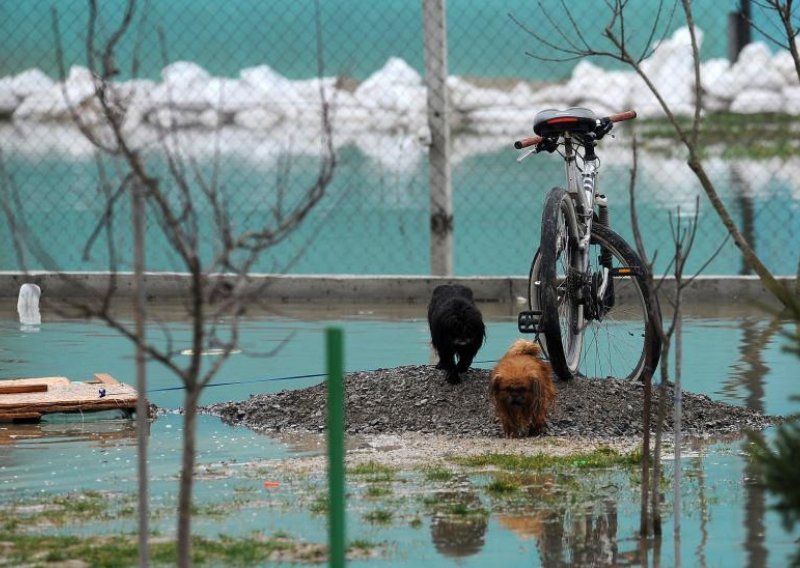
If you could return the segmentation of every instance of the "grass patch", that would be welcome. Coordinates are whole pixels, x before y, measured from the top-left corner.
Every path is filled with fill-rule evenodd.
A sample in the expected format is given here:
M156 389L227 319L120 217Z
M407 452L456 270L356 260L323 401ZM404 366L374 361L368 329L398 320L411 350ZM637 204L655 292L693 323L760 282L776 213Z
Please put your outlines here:
M436 495L424 495L418 498L424 507L434 507L440 502L440 498Z
M12 565L40 565L50 563L65 563L71 561L81 561L93 567L105 568L132 566L138 565L138 546L135 536L96 537L81 538L68 536L38 536L1 534L4 545L1 560ZM276 553L297 561L319 561L325 547L300 544L281 538L267 538L260 534L247 538L235 539L223 536L214 540L194 538L192 546L192 562L197 565L248 566L266 562ZM177 561L176 542L150 542L151 563L155 565L175 565Z
M259 493L260 489L252 485L238 485L233 488L234 494L243 495L253 495Z
M429 495L421 496L420 500L423 506L429 514L442 515L450 517L488 517L489 513L483 506L478 494L473 492L456 491L458 492L439 492L434 495Z
M347 472L350 476L362 477L365 481L374 483L377 482L386 482L393 481L397 470L391 467L372 461L349 468Z
M201 504L193 503L190 509L192 516L197 516L217 518L225 517L230 511L231 507L221 504L216 504L212 503L206 504Z
M485 490L489 495L497 497L506 496L517 492L520 488L520 484L508 477L503 477L492 481L485 486Z
M318 495L312 502L309 507L309 510L312 514L319 515L327 514L329 510L329 500L327 495Z
M701 147L721 147L723 158L737 158L766 159L775 157L784 158L800 154L800 147L797 143L797 131L800 126L800 121L796 116L776 113L763 113L746 115L730 113L712 113L704 116L701 123L698 141ZM674 128L667 119L649 119L640 121L642 138L646 140L678 140ZM677 119L682 128L688 131L691 126L691 118L681 117Z
M363 518L366 521L373 524L380 524L385 525L391 523L393 516L393 512L386 509L375 509L364 514Z
M389 496L393 494L391 487L384 486L380 485L371 485L366 489L365 495L367 498L374 499L384 498Z
M53 496L52 503L60 508L62 513L66 516L79 516L83 518L101 519L106 517L110 508L110 501L100 493L96 491L87 491L82 493Z
M453 479L454 475L451 471L445 468L426 468L424 471L424 480L431 482L448 482Z
M489 517L489 512L483 507L472 506L463 502L455 502L447 505L442 511L444 514L459 517L470 517L474 516L479 517Z
M0 523L1 530L12 531L25 526L67 526L73 524L124 518L129 518L135 515L136 511L132 505L133 495L123 495L92 491L61 494L42 494L31 500L17 502L0 507L0 515L3 519Z
M367 551L371 550L377 547L376 544L364 539L358 539L351 541L350 546L351 549Z
M562 469L579 469L606 468L616 466L632 466L641 463L641 452L621 453L611 448L600 448L592 452L575 454L566 456L550 456L543 454L538 454L529 456L510 454L485 454L476 456L460 457L452 458L456 463L468 467L483 468L494 467L505 471L518 472L537 470Z

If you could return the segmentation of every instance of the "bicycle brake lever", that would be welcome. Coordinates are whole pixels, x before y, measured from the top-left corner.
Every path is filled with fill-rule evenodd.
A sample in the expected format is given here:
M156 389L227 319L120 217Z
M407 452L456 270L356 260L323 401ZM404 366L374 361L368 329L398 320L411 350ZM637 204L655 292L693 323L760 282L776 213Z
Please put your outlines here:
M537 151L541 152L542 151L546 151L549 153L553 153L557 149L558 143L557 139L550 138L546 138L537 145Z
M537 153L537 149L534 145L534 147L527 151L522 154L515 159L519 163L531 155Z
M538 152L546 151L552 153L557 149L558 145L558 140L550 138L545 138L529 150L517 158L517 162L520 162L531 155Z

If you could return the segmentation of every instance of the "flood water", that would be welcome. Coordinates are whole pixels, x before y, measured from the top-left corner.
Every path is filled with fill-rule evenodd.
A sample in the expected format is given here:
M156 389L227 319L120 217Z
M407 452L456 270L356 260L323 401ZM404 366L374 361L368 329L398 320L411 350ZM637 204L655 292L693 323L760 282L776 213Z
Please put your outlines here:
M754 480L756 471L744 456L743 438L735 437L710 443L689 443L684 449L680 543L673 540L671 487L665 490L663 543L643 550L635 537L639 526L639 474L624 468L582 471L555 479L536 473L517 497L509 500L486 495L487 475L479 472L449 483L424 482L419 471L399 472L392 484L391 512L392 523L374 523L367 514L377 506L359 479L348 477L347 537L381 544L382 556L353 564L391 566L485 566L491 564L537 566L595 565L784 566L795 549L797 535L785 532L776 513L769 508L772 500ZM203 403L246 399L249 395L307 386L324 381L324 330L332 325L345 330L345 369L355 371L432 361L424 305L383 308L352 306L316 310L284 307L279 312L254 315L242 322L240 353L233 356L204 394ZM308 542L326 543L326 518L308 507L324 491L325 475L286 476L274 464L290 456L324 454L321 440L279 440L202 415L199 424L196 533L210 536L285 533ZM0 425L0 507L49 497L93 490L135 503L136 463L134 422L109 414L101 419L59 415L35 425ZM784 415L798 411L790 396L798 392L798 358L781 350L789 341L780 333L793 328L755 311L697 310L687 316L683 333L683 387L732 404L749 406L769 414ZM0 304L0 378L62 375L78 381L102 371L130 384L135 377L132 345L100 322L57 319L43 310L41 325L19 325L12 304ZM152 423L149 445L153 530L173 535L183 417L169 412ZM516 336L516 306L486 305L487 339L475 366L489 368ZM182 407L182 390L169 372L154 364L149 366L148 400L165 409ZM134 533L135 516L120 517L46 529L58 534ZM164 323L177 347L190 336L186 324L176 320ZM444 510L454 503L489 514L455 519ZM203 514L217 505L237 503L235 515ZM280 488L265 490L263 482L280 478ZM665 464L666 483L673 478L672 460ZM158 327L148 328L151 339L158 337Z

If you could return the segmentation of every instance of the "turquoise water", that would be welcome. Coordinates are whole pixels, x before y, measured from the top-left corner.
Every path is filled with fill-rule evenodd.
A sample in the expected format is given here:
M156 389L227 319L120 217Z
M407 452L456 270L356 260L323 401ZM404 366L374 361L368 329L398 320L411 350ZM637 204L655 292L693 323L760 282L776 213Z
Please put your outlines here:
M422 159L407 170L391 171L358 148L342 147L335 176L325 195L295 232L266 252L253 267L252 272L312 274L429 274L429 217L426 162ZM556 157L544 154L517 165L511 148L476 154L454 165L454 271L456 275L527 275L539 238L541 212L546 191L563 181L563 165ZM45 157L14 152L6 154L6 168L16 181L21 202L14 215L29 226L23 237L34 243L25 259L29 269L108 270L109 256L104 233L89 248L90 238L103 214L106 200L97 193L98 174L92 155L74 157L62 149ZM780 162L743 161L736 164L712 161L707 168L736 222L744 228L765 265L777 275L795 274L800 243L800 199L795 188L798 160ZM641 156L636 204L645 243L651 258L656 250L656 275L666 270L673 253L670 220L679 205L690 223L696 196L701 196L698 236L688 258L685 274L692 274L713 257L703 274L740 274L744 268L740 253L730 241L715 258L713 253L725 240L725 231L699 186L679 160L648 154ZM275 180L275 165L250 159L244 148L230 152L219 161L223 192L237 230L268 224L279 186L285 188L288 200L299 199L316 174L316 161L303 156L283 156L291 164L292 180L288 187ZM612 140L605 145L610 157L604 161L599 187L609 197L612 226L632 243L628 194L629 166L624 159L624 141ZM153 219L147 225L146 269L153 271L185 271ZM130 205L127 199L116 203L113 232L118 270L131 270ZM206 262L214 256L216 228L207 202L197 199L201 251ZM11 271L20 265L13 246L0 247L0 267ZM752 174L744 187L734 174L734 169ZM36 257L37 248L46 251L50 258ZM11 244L10 225L4 224L8 240Z
M482 506L496 512L471 526L455 523L421 501L434 489L444 502L453 488L419 484L413 473L402 474L392 487L407 499L396 500L392 525L377 525L364 519L376 502L365 496L366 486L356 478L349 478L348 538L387 544L384 559L368 561L365 565L408 566L484 566L490 563L541 566L588 557L602 558L613 545L618 563L637 559L638 489L634 474L614 468L581 474L575 481L590 501L548 498L547 480L533 486L526 506L505 507L497 501L483 501ZM324 380L324 330L333 325L345 331L345 369L359 370L429 362L431 357L423 306L417 315L411 307L398 316L367 309L345 311L311 319L294 317L288 307L280 314L247 318L241 327L241 354L234 355L202 397L204 403L244 399L253 394L307 386ZM682 534L677 550L671 542L671 491L664 506L665 540L659 551L650 549L648 562L674 566L678 555L685 566L783 566L795 547L795 535L785 533L776 514L769 509L770 497L750 481L755 472L743 457L741 441L734 439L713 444L688 444L682 464ZM307 507L325 487L324 475L305 477L287 475L271 465L286 457L324 453L318 442L270 438L240 427L228 427L213 417L200 417L196 497L200 508L242 502L236 514L219 517L199 513L193 525L198 534L250 535L255 531L269 535L281 531L310 542L326 542L326 517L308 513ZM0 426L0 503L21 502L89 490L108 493L110 498L132 498L135 485L135 433L132 423L111 417L100 421L55 416L38 425ZM684 329L684 388L713 398L777 415L797 411L793 395L798 360L782 350L789 325L774 325L756 314L735 317L687 318ZM0 377L62 375L77 379L101 370L129 383L133 376L132 346L99 323L57 320L46 313L37 331L6 318L0 324ZM182 422L181 415L168 413L151 424L149 457L154 530L173 533ZM479 367L489 368L517 334L514 318L487 307L488 341L478 355ZM175 378L156 365L149 366L148 399L162 407L173 410L183 403ZM66 535L135 531L135 520L129 517L52 530ZM481 490L490 480L481 473L459 481L458 499L481 505ZM178 349L189 335L185 325L172 321L166 325ZM257 357L288 337L292 339L272 357ZM263 480L281 480L279 489L264 490ZM665 479L671 480L672 469L667 460ZM413 529L408 522L416 517L422 522ZM159 337L156 328L149 329L150 338Z
M190 0L140 2L135 23L144 21L139 58L139 76L156 78L165 64L158 29L164 34L166 61L186 60L196 62L217 76L236 76L241 69L265 63L291 79L317 76L314 17L314 1ZM560 19L560 2L544 3L546 14L537 3L521 0L462 0L447 2L449 41L449 67L452 74L491 77L526 77L538 80L564 79L574 62L563 64L537 61L525 55L528 50L552 56L508 16L512 14L527 26L561 41L546 18ZM363 79L381 67L390 56L401 56L419 71L423 70L422 2L403 0L320 0L325 73ZM37 66L54 78L58 76L53 47L50 0L28 0L22 4L9 0L0 1L0 32L6 56L0 60L0 77ZM705 33L703 58L726 57L727 14L739 5L735 0L713 1L694 2L695 22ZM80 0L58 1L57 6L67 66L86 60L84 31L87 25L87 3ZM599 37L609 14L603 4L590 0L568 2L584 35L590 41ZM626 24L629 30L643 30L631 36L632 47L639 48L648 40L647 26L656 19L658 2L629 3ZM100 35L121 20L123 1L101 2ZM659 28L670 33L682 25L683 17L680 7L670 19L671 2L667 3ZM135 43L131 38L120 45L123 76L128 76ZM753 14L758 24L764 21L763 12L755 8Z

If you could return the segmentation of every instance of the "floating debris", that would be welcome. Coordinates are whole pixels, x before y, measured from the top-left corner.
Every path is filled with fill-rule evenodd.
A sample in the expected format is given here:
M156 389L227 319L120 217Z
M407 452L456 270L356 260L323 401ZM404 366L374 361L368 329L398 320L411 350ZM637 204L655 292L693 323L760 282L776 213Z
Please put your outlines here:
M65 377L53 377L6 379L0 379L0 422L39 421L44 414L103 411L119 409L131 413L135 411L138 395L134 388L118 381L110 375L103 373L96 373L92 380L84 382L74 382Z

